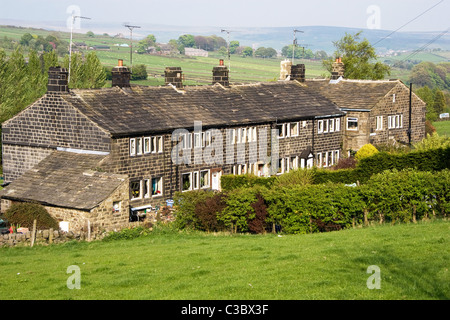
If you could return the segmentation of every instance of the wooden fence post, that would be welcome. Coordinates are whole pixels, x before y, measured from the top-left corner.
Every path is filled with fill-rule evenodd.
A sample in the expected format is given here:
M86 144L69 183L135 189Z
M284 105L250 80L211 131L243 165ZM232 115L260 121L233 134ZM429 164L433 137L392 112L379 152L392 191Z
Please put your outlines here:
M36 218L33 222L33 227L31 237L31 247L33 247L35 241L36 233L36 222L37 224Z

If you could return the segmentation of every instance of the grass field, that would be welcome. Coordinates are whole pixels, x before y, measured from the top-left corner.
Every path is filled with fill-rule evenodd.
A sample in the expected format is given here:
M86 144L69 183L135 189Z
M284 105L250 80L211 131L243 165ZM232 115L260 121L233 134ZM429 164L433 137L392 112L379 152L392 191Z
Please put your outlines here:
M436 132L440 135L445 135L448 137L450 137L450 121L442 121L438 122L434 122L433 125L436 129Z
M92 300L247 300L350 300L431 299L444 300L450 298L449 245L450 221L435 221L392 226L388 225L311 235L219 235L199 233L154 232L150 235L132 240L118 240L110 242L71 243L42 247L0 248L0 300L30 299L45 300L75 299ZM381 286L379 290L369 290L366 283L371 275L367 272L369 266L380 267ZM72 273L67 273L68 266L79 266L81 276L80 289L68 289L67 282Z

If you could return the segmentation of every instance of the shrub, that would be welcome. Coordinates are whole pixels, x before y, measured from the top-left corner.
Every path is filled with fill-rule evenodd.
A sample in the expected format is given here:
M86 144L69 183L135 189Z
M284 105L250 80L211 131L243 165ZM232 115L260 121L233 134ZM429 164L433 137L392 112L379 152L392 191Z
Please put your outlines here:
M281 175L276 177L273 183L275 187L285 187L295 185L309 185L314 183L314 171L307 169L297 169Z
M250 188L254 186L263 186L269 188L275 181L276 177L258 177L254 175L246 174L248 175L226 175L221 178L221 186L223 191L230 191L239 188Z
M58 229L59 227L58 222L54 219L42 205L34 203L16 203L12 204L10 208L5 212L5 218L12 224L31 229L33 226L34 220L36 220L36 229L38 230L51 229L49 228Z
M107 235L104 237L102 241L109 242L107 241L122 240L129 240L137 238L148 235L150 233L150 229L142 226L137 226L139 227L132 227L120 230L121 231L115 232L111 232Z
M197 204L202 202L209 198L213 197L214 193L210 191L204 190L195 190L197 191L179 192L175 193L174 200L174 208L176 211L176 224L178 228L183 229L189 228L198 229L203 229L202 224L199 218L196 213L196 208Z
M357 152L355 158L358 160L375 155L379 151L371 144L366 144Z
M435 134L428 134L426 138L414 145L414 150L412 151L427 151L435 149L444 148L450 148L450 137L442 136L441 136L437 133L433 133Z
M226 198L224 194L218 193L209 198L207 198L202 201L197 202L195 209L195 214L199 221L198 228L204 231L218 231L223 229L223 224L216 217L223 211L226 206L225 199Z

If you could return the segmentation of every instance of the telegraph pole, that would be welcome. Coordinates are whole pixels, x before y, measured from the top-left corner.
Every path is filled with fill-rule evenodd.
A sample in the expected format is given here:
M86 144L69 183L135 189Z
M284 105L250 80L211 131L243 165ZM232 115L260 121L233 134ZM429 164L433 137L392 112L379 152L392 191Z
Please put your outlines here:
M293 32L294 36L293 43L293 48L292 61L292 65L294 65L295 53L295 49L297 44L297 40L296 35L297 32L304 33L303 31L298 30L294 29Z
M228 37L227 46L227 50L229 65L229 70L231 73L231 62L230 45L230 33L233 31L222 29L221 32L226 32Z
M139 26L134 26L126 24L125 23L125 27L127 27L130 31L130 70L132 73L132 68L133 64L132 60L133 46L133 42L132 37L133 29L138 28L142 28Z
M85 19L90 20L91 18L80 16L78 16L72 15L71 33L70 37L69 52L69 65L68 80L68 84L70 83L71 67L72 46L73 34L73 27L74 23L77 18L81 19Z

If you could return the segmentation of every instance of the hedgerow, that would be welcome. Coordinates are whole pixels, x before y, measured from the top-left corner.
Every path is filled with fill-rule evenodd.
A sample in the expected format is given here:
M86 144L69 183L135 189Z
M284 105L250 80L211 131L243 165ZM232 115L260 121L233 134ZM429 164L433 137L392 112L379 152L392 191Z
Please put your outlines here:
M288 234L302 234L346 229L358 225L387 222L391 223L415 221L435 217L445 217L450 211L450 170L446 169L438 172L425 172L412 169L398 170L394 169L373 175L366 183L356 186L340 183L333 183L279 186L266 187L258 185L248 188L239 188L229 191L214 193L204 191L188 192L178 194L176 204L178 224L181 228L190 226L202 231L223 231L259 233L281 231Z

